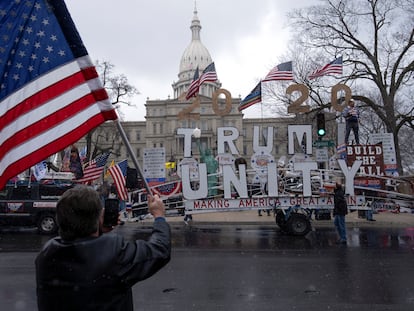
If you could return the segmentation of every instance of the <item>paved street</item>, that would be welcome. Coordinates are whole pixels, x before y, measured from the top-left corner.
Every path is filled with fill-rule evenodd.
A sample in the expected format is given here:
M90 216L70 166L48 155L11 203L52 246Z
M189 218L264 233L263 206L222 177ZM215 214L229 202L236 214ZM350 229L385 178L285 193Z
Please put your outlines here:
M335 245L336 235L331 221L312 221L314 230L305 237L294 237L281 233L271 216L258 216L256 211L249 212L215 213L208 215L196 215L193 221L186 226L181 217L170 218L173 235L173 250L172 259L165 269L153 277L133 287L136 310L270 310L359 310L393 310L411 311L414 307L413 267L414 251L414 216L410 214L375 215L377 222L369 222L351 213L347 218L348 246ZM34 263L36 254L49 237L38 235L35 230L26 229L18 231L0 230L0 292L1 310L36 310ZM150 219L140 223L128 223L116 230L127 239L146 238L151 230ZM222 221L211 221L212 217L219 217ZM243 217L250 221L242 221Z

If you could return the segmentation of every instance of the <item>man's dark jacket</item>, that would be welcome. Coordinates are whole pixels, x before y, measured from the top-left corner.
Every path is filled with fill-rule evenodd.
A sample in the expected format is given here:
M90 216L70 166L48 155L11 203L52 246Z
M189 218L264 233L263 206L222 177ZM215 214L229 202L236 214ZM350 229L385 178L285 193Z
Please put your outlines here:
M337 215L344 216L348 213L347 208L347 204L345 196L344 188L341 186L337 186L334 190L334 203L333 216Z
M93 310L103 311L108 310L133 310L132 285L151 276L168 263L170 259L171 247L171 234L169 225L163 218L157 218L154 222L153 232L148 241L140 240L128 242L124 240L122 236L110 233L94 238L90 238L68 242L63 241L58 237L48 241L36 259L36 270L38 307L40 311L72 310L80 311Z

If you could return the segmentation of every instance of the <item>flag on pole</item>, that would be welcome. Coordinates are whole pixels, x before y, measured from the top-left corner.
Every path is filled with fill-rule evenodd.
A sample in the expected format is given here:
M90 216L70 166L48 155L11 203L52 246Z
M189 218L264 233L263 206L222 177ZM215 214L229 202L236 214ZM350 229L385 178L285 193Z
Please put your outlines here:
M118 194L119 199L125 201L129 200L128 199L128 195L126 187L127 164L127 160L123 160L117 164L113 166L112 166L108 169L114 181Z
M47 169L47 164L45 161L41 161L41 162L32 167L33 174L37 181L41 180L46 175L48 168Z
M84 168L83 171L84 174L82 178L75 180L76 182L81 183L85 183L83 184L89 183L101 177L102 175L109 156L109 153L105 153L98 156L94 159L87 163Z
M107 120L116 120L118 115L108 99L108 95L102 85L63 0L37 0L35 1L0 1L0 189L6 184L7 180L78 140L91 130Z
M187 92L186 98L187 100L191 98L191 97L195 97L199 90L199 68L197 67L194 74L193 80L190 85Z
M292 60L278 65L271 69L271 70L266 76L264 80L263 78L263 82L273 81L282 80L290 81L293 80Z
M340 74L340 76L343 72L343 65L342 56L337 58L330 63L316 70L309 75L309 79L315 79L315 78L330 74Z
M105 173L104 178L105 179L107 179L110 175L109 168L115 165L115 161L113 160L112 160L109 166L109 167Z
M200 86L205 82L214 82L218 79L216 71L214 62L213 62L207 66L203 71L199 79L199 86Z
M249 107L257 103L261 102L261 81L259 81L259 82L255 87L240 103L238 109L240 111Z

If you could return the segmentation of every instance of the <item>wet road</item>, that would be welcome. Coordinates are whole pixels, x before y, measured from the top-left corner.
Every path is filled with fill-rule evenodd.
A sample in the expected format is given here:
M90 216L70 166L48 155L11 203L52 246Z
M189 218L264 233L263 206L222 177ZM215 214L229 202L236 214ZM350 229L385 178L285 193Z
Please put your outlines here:
M187 226L173 224L173 257L167 267L153 277L135 286L133 290L136 310L364 310L414 310L414 228L400 229L348 229L348 246L337 246L335 232L329 228L320 228L304 237L294 237L282 234L275 226L239 225L207 225ZM33 231L28 230L19 232L0 232L0 310L35 310L35 283L33 262L36 254L48 237L38 235ZM128 239L143 238L149 235L151 228L129 223L117 231Z

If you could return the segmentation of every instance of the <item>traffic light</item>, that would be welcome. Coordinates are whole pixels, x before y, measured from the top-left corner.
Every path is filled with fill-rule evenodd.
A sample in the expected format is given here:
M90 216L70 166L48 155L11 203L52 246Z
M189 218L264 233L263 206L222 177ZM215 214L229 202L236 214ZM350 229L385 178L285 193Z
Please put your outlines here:
M316 115L317 123L317 132L318 136L322 137L323 136L326 134L325 121L325 117L324 113L319 113Z

